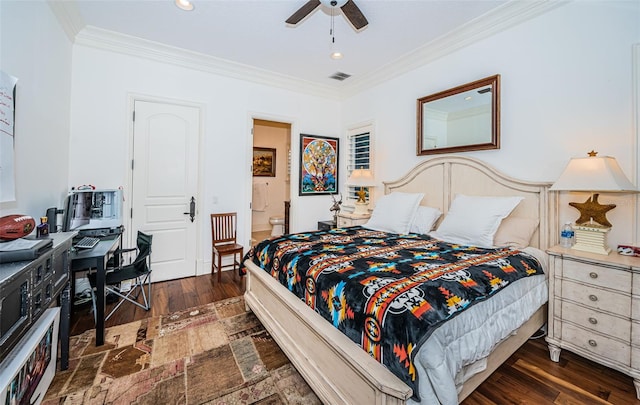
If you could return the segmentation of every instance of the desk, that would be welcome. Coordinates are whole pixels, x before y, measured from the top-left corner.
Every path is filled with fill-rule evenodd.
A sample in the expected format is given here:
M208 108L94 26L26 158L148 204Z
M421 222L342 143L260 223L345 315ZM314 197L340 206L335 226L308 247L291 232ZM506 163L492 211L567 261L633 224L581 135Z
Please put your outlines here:
M104 344L105 321L105 272L107 262L109 258L115 255L115 251L120 247L120 235L102 238L98 244L91 249L81 249L73 251L71 257L71 267L72 273L92 268L96 268L96 346L100 346Z

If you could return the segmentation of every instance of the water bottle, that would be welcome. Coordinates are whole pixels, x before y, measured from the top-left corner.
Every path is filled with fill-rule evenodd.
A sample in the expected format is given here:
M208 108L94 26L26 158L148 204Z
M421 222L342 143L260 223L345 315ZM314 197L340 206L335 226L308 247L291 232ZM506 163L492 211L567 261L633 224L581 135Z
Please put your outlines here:
M560 236L560 246L569 248L573 245L574 237L574 231L572 226L570 222L566 222L562 228Z

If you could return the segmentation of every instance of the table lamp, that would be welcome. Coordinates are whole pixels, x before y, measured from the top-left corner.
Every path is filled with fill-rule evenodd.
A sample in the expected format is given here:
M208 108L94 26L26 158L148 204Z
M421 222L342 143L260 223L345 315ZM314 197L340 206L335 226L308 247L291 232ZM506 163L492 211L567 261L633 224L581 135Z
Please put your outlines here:
M368 214L368 204L366 200L366 192L364 191L364 187L371 187L376 184L370 169L354 169L347 180L347 184L360 187L356 194L358 195L358 199L355 203L355 208L353 213L357 215L363 215Z
M612 226L606 217L606 213L614 208L615 204L603 204L598 203L599 192L637 192L636 187L630 182L621 169L615 158L607 156L601 157L596 156L598 152L590 151L587 158L572 158L559 178L549 190L556 191L585 191L593 193L584 203L568 203L580 212L580 217L576 220L575 233L575 243L573 249L608 255L611 249L607 246L606 237Z

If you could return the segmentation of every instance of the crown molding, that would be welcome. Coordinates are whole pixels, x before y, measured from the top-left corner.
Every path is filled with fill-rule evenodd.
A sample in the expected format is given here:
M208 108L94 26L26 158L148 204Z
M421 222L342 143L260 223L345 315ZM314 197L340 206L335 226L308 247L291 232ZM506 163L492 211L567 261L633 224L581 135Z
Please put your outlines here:
M319 84L247 65L160 43L91 26L87 26L76 35L75 44L82 45L170 64L232 78L309 94L332 99L339 99L339 92L338 88Z
M513 0L475 19L457 29L426 44L420 48L405 55L376 70L369 74L356 78L341 89L341 98L344 99L381 83L387 81L425 65L455 51L529 20L558 7L569 3L571 0L553 0L527 1Z
M458 29L436 39L373 72L337 86L324 85L286 75L223 59L91 26L86 25L74 1L63 1L47 0L49 5L69 39L77 44L148 59L223 76L336 100L343 100L365 90L418 68L469 45L517 25L567 3L571 0L511 0L502 6L471 21Z
M56 17L63 30L72 43L74 42L77 34L84 28L86 24L74 1L63 1L47 0L48 5Z

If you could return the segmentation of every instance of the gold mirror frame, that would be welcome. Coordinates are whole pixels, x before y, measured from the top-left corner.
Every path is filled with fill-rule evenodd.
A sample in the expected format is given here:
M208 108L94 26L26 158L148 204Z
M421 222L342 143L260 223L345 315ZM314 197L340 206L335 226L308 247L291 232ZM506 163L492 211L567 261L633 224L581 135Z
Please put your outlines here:
M424 155L494 149L500 149L500 75L495 75L421 98L417 100L417 156ZM461 111L471 111L471 109L463 108L461 104L465 103L465 98L476 99L487 93L491 94L490 100L473 107L474 114L478 116L487 114L487 117L482 117L474 121L470 119L465 125L471 125L473 134L468 134L463 131L452 135L463 138L468 137L482 137L477 141L472 140L456 143L443 142L443 138L448 138L450 134L435 134L426 133L428 120L437 121L447 121L447 116L453 112L449 107L454 105L457 113ZM446 106L447 111L439 111ZM485 121L481 125L476 121ZM482 111L481 115L476 111ZM448 129L450 125L445 125Z

